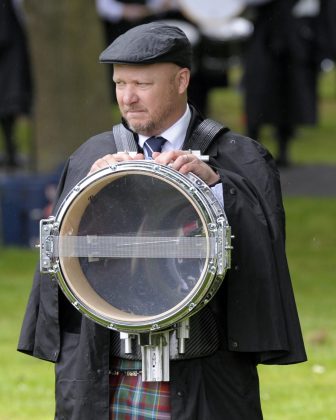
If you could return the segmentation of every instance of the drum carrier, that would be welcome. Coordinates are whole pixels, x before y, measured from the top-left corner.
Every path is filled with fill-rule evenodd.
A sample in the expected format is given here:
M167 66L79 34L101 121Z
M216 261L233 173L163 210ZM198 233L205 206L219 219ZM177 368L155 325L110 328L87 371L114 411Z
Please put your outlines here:
M153 161L125 161L112 165L86 177L71 190L60 206L55 216L40 221L40 271L55 276L63 292L76 309L95 322L120 334L120 347L125 355L132 355L137 344L141 349L142 381L169 381L169 360L184 355L189 337L193 334L190 319L204 308L218 290L230 265L231 231L223 209L210 188L200 179L192 173L184 175L167 166L157 164Z

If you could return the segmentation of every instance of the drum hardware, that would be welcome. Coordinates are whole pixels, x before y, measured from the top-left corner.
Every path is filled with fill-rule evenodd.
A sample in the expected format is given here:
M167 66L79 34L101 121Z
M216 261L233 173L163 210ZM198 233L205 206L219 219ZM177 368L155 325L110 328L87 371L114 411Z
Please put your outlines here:
M178 347L178 351L181 355L185 353L185 348L186 340L190 338L190 325L189 318L187 318L187 319L178 324L177 331Z
M194 155L199 159L203 161L209 161L209 156L207 155L202 155L200 151L201 150L193 150L189 149L188 152L189 154L193 154ZM134 158L137 154L139 152L128 151L124 151L122 152L117 152L117 154L127 154L131 157Z
M198 150L193 150L189 149L188 151L189 153L194 155L199 159L203 161L204 161L208 162L209 160L209 156L207 155L202 155L200 151Z
M230 265L231 241L231 232L223 209L208 186L194 174L183 175L169 167L150 161L124 161L103 169L85 178L72 189L59 208L55 216L40 221L40 272L55 275L60 287L74 307L87 317L111 330L118 331L124 344L126 354L132 353L132 341L137 340L141 347L143 381L169 381L170 339L172 332L176 333L177 353L184 354L191 333L188 319L204 308L218 290Z
M158 334L145 334L146 341L140 334L140 339L142 358L142 381L169 381L169 362L170 358L169 351L169 331L165 331Z
M138 152L130 151L124 150L126 151L120 151L116 153L119 154L126 154L133 158L138 154Z
M144 381L169 381L169 363L170 357L169 350L170 334L171 330L166 330L162 332L147 334L141 334L137 335L120 332L120 339L125 341L125 353L132 353L132 340L136 339L141 346L141 350L143 365L142 370L143 374L142 379ZM185 340L190 337L189 324L189 318L188 318L177 324L176 329L178 344L178 354L185 354Z

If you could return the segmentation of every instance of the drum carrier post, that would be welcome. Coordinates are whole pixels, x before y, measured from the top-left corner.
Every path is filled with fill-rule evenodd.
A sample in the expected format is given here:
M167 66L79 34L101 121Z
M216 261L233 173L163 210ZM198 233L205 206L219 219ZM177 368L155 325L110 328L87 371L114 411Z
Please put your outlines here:
M170 335L172 330L170 329L165 331L136 334L131 334L120 332L120 339L125 341L125 354L132 354L132 340L138 340L138 344L141 346L142 364L142 381L169 381L170 373L169 369L170 363ZM189 330L190 322L188 318L176 324L176 334L178 345L178 354L185 354L185 341L190 337Z

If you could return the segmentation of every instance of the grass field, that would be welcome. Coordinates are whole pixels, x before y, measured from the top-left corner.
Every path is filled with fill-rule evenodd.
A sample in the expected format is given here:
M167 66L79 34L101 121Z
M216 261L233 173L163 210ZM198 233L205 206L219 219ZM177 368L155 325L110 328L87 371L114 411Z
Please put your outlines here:
M260 366L261 394L265 420L332 420L336 418L336 410L334 390L336 383L336 334L335 330L336 308L335 256L336 236L329 233L336 231L336 199L286 198L285 203L287 214L287 241L288 256L296 297L309 358L307 363L290 366ZM1 368L0 381L0 419L31 420L44 420L52 418L54 403L53 365L15 352L21 322L31 283L31 277L37 257L36 251L27 249L1 249L0 254L1 290L0 301L2 312L0 324L1 343L0 364Z
M336 333L335 329L336 311L335 299L336 293L335 269L336 253L336 198L284 197L287 217L287 253L309 360L304 364L289 366L260 366L261 395L265 420L336 420ZM21 323L31 284L31 279L38 256L36 250L0 248L0 305L2 313L0 320L0 420L47 420L53 418L54 404L54 377L52 365L18 353L16 347ZM292 158L295 163L336 163L336 82L335 73L328 73L321 78L320 124L316 127L302 129L292 145ZM242 131L241 99L238 90L232 89L227 92L214 91L211 100L213 117L225 122L236 131ZM266 126L263 141L273 151L274 147L270 129Z

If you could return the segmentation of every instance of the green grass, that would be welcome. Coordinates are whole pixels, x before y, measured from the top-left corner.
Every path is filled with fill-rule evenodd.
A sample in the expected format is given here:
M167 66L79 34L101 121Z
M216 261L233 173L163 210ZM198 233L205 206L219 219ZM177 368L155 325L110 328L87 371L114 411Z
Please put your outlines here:
M0 249L0 271L1 275L0 286L0 305L2 313L0 320L0 335L1 339L0 362L0 420L28 419L44 420L53 418L52 414L54 409L54 388L53 365L22 354L17 352L16 348L22 320L32 281L32 275L38 256L37 252L29 249Z
M335 329L336 309L335 301L336 291L335 273L336 247L336 199L286 198L285 203L287 218L287 252L300 318L309 359L307 363L289 366L260 366L261 393L264 412L266 420L316 420L331 420L336 418L336 408L334 392L336 381L336 333Z
M331 420L336 418L336 407L334 399L334 389L336 382L336 332L334 326L336 315L335 297L336 293L335 271L336 225L336 199L286 198L285 203L287 218L287 252L294 288L309 359L307 363L289 366L260 366L261 396L265 420ZM1 371L0 380L0 420L44 420L53 418L54 402L54 380L53 365L15 352L22 319L31 284L31 278L37 258L37 251L26 249L1 249L0 254L0 302L2 313L0 324L1 343L0 360Z

